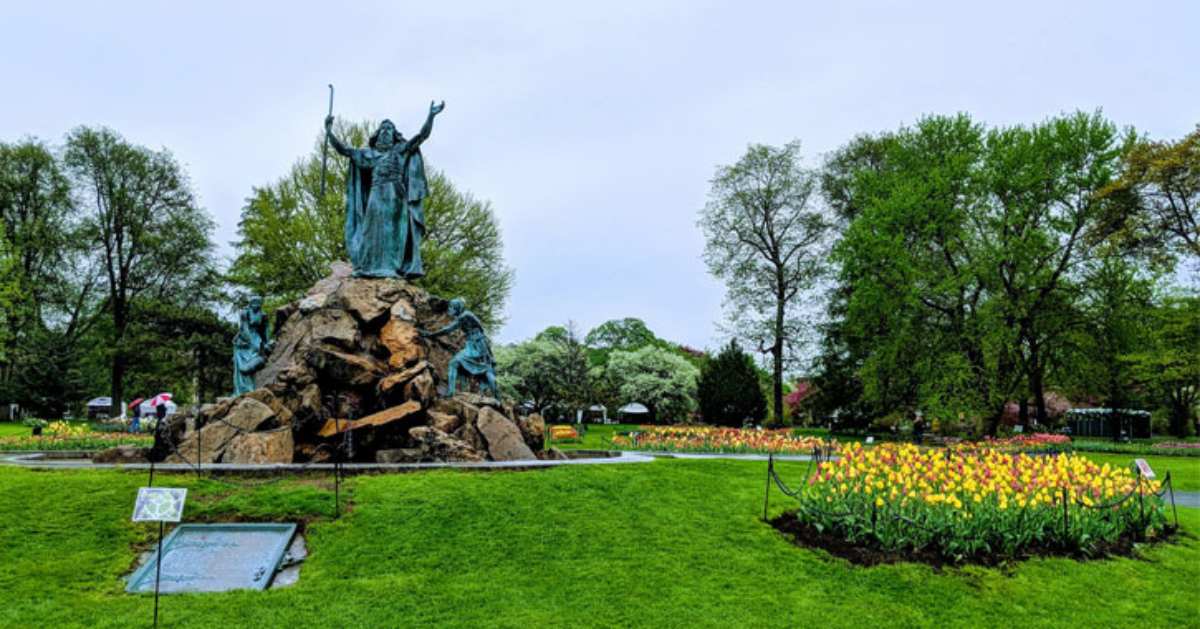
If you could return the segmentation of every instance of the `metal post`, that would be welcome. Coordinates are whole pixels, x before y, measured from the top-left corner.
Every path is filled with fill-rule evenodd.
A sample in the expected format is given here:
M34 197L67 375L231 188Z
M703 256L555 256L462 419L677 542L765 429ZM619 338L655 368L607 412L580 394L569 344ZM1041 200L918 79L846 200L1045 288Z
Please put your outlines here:
M1063 533L1064 537L1064 545L1069 538L1068 494L1067 488L1064 486L1062 489L1062 495L1064 515L1063 514L1064 525L1064 529Z
M765 523L768 519L769 493L773 468L773 454L769 453L764 500L763 515L763 520Z
M1165 479L1168 488L1176 530L1179 528L1178 518L1173 487L1173 480L1169 471L1168 472Z
M203 460L202 453L202 432L198 427L196 428L197 440L197 477L201 477L202 464ZM198 421L198 415L197 418L193 420L194 424Z
M341 465L341 447L335 448L334 466L335 486L335 509L334 520L338 519L340 515L340 487ZM335 416L335 429L340 435L340 417Z
M1144 535L1146 524L1144 505L1144 500L1141 489L1142 477L1139 469L1136 477L1137 479L1136 490L1138 494L1139 509L1141 525L1138 532L1139 539L1141 539Z
M163 560L162 543L164 528L164 522L159 520L159 530L157 546L156 565L155 592L154 615L153 624L156 629L158 625L158 616L160 589L161 565Z
M155 463L152 458L150 462L150 467L148 483L147 487L153 487Z

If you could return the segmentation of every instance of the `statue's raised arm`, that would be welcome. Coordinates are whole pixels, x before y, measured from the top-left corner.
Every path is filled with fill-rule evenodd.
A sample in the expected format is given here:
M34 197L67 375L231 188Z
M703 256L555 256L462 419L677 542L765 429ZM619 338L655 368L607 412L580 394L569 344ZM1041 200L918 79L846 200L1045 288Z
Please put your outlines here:
M445 106L444 100L440 103L431 101L429 112L426 120L419 132L412 138L408 141L409 150L413 150L417 148L428 138L431 133L434 119L437 114L444 110Z
M334 117L331 115L326 117L325 122L325 131L326 135L336 152L346 157L351 157L351 149L344 144L332 131Z

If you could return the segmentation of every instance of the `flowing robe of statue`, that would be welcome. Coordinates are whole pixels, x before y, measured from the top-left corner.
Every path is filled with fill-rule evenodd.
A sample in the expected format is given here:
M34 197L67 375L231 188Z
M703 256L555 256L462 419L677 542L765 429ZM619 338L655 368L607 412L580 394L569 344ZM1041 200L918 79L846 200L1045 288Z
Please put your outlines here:
M395 131L391 122L385 120L372 138L368 147L360 149L348 148L331 133L330 142L338 152L350 159L346 195L345 241L355 276L416 278L424 275L420 249L425 231L423 202L429 191L420 145L429 137L435 112L431 112L418 135L408 140ZM381 141L380 136L386 133L392 135L393 141Z
M264 366L266 359L266 355L270 350L266 317L257 301L240 312L238 332L234 340L234 395L240 395L255 389L254 374Z

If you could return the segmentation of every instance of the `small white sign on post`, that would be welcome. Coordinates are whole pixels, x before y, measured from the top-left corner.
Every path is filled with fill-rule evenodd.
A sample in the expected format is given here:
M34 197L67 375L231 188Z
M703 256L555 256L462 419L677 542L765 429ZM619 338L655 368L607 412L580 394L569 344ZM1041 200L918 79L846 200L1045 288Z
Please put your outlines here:
M872 436L868 436L865 441L865 443L869 445L874 443L874 437Z
M170 488L144 487L139 489L132 518L134 522L156 521L161 522L179 522L181 519L187 492L187 488Z
M1145 459L1139 458L1134 460L1140 474L1147 479L1154 480L1156 477L1155 473L1152 469L1148 462Z

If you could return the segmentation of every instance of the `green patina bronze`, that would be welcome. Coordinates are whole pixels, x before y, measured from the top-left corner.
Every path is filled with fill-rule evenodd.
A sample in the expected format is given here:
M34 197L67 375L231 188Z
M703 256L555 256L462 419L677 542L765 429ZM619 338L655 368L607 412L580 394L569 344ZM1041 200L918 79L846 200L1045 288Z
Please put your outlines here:
M494 359L488 338L480 321L471 311L465 309L465 302L460 298L454 298L449 303L448 311L453 321L435 332L421 331L423 337L433 338L455 330L461 330L466 337L465 346L451 359L448 369L448 385L445 394L448 398L457 392L457 380L460 371L466 372L468 376L480 381L480 388L495 397L499 398L494 366Z
M255 296L251 298L249 305L241 311L239 318L239 328L233 343L234 353L234 395L240 395L255 389L254 374L263 367L271 350L271 344L268 339L268 323L262 309L262 297Z
M327 136L336 151L349 159L346 196L345 242L355 276L416 278L424 275L420 249L425 230L423 204L428 188L420 146L430 135L435 116L443 110L444 104L431 104L428 116L420 131L411 139L404 138L390 120L385 120L371 137L367 148L349 148L331 132L332 116L327 117L325 123Z

